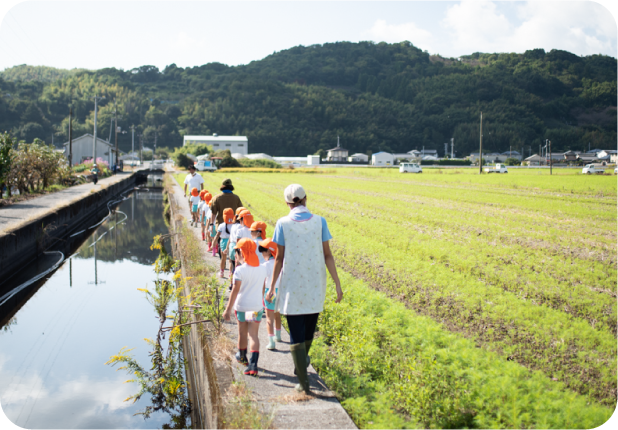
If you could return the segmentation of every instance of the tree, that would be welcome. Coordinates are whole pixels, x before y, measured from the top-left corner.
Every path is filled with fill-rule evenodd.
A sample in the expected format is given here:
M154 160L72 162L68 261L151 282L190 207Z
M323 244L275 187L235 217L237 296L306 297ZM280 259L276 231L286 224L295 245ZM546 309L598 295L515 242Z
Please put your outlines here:
M3 196L4 187L7 181L7 178L11 169L12 159L13 154L12 154L14 142L10 134L5 132L6 133L0 133L0 200ZM9 185L8 193L9 197L11 191Z

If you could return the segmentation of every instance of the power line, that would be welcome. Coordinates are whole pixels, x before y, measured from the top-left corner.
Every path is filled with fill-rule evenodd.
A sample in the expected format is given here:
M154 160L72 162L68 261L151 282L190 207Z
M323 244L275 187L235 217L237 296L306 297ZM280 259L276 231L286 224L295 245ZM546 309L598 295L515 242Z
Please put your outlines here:
M45 55L42 51L40 51L38 47L30 38L27 32L23 30L23 28L19 22L15 17L14 15L9 13L9 14L17 24L19 28L25 35L28 40L36 50L41 56L45 62L46 63L47 63L47 59Z

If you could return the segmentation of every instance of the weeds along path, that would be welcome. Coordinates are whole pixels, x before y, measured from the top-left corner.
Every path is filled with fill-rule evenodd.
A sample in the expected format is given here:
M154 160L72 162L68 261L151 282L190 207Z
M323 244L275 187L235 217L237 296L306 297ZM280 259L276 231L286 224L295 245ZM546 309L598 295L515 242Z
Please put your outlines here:
M481 347L473 353L486 358L497 352L500 357L488 374L503 370L506 363L517 367L517 385L536 377L535 369L543 372L542 380L559 392L568 389L591 396L607 406L616 404L616 258L615 196L612 210L607 209L606 196L597 205L593 199L565 197L563 205L558 198L547 204L544 190L515 198L507 192L500 196L497 184L483 185L489 178L460 175L471 184L454 182L457 188L417 186L412 179L399 180L388 172L382 177L372 172L370 178L342 169L336 175L304 174L230 174L238 193L256 216L270 224L270 236L276 220L288 212L281 202L283 189L291 182L302 183L308 192L310 209L327 218L331 230L338 264L363 282L361 290L369 285L408 306L406 325L433 320L437 331L452 331L452 339ZM324 319L319 329L330 334L339 341L328 340L334 357L344 353L346 342L340 341L349 328L339 324L333 327ZM408 357L402 349L381 361L386 367L378 377L370 371L372 383L380 383L401 363L421 357ZM205 175L208 187L218 187L225 174ZM421 178L444 186L443 174ZM606 195L611 183L589 191ZM447 373L452 376L465 371L455 365ZM354 394L344 394L351 402L359 396L353 389ZM402 379L415 370L397 373ZM407 325L397 335L407 337ZM436 395L445 402L446 391ZM355 367L339 376L362 369ZM534 177L541 187L548 185ZM590 227L590 219L594 219L594 231ZM368 311L362 301L357 306ZM379 336L369 328L369 336ZM521 178L512 174L515 183Z

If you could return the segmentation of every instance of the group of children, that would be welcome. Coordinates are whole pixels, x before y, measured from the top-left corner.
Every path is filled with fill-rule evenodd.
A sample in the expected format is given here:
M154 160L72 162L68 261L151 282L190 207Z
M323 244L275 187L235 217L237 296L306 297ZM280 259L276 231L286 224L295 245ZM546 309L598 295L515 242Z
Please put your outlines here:
M266 237L266 223L255 220L249 210L239 206L235 211L230 208L223 210L223 222L217 226L212 223L212 213L210 205L213 196L206 190L200 191L193 187L191 194L192 226L202 225L202 240L208 241L208 250L214 256L219 255L221 260L219 277L223 278L228 258L230 262L230 296L223 318L229 322L233 310L238 323L238 351L236 355L237 361L248 366L243 373L256 376L258 371L257 364L259 356L259 342L258 333L259 325L265 312L269 339L268 350L276 350L276 342L281 340L281 314L275 311L275 303L280 279L276 282L274 294L267 300L271 286L273 269L277 252L277 246L271 239ZM247 355L248 345L251 356Z

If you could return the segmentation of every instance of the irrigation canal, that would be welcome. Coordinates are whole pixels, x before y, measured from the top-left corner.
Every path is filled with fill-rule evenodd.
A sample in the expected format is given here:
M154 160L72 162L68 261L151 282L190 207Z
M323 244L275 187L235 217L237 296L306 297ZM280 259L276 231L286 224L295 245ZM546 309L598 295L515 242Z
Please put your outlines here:
M155 276L151 266L159 253L149 249L153 236L168 232L163 217L163 197L161 188L143 188L124 195L126 199L116 205L116 212L98 226L86 232L74 249L56 269L41 279L30 294L10 309L0 309L2 327L0 331L0 402L3 411L12 422L24 428L160 428L169 422L169 415L155 412L147 421L135 413L145 408L150 400L145 396L136 403L122 401L139 390L137 383L123 383L132 377L124 371L103 364L123 347L133 348L134 357L146 368L150 368L149 347L143 339L156 337L158 322L153 308L137 288L153 288ZM17 285L26 278L30 279L44 272L59 259L61 254L52 252L30 267L25 267L13 282Z

